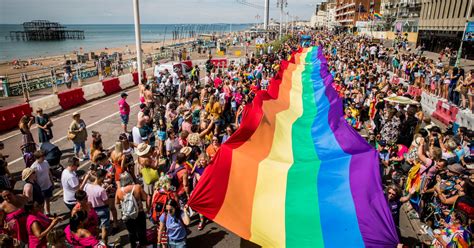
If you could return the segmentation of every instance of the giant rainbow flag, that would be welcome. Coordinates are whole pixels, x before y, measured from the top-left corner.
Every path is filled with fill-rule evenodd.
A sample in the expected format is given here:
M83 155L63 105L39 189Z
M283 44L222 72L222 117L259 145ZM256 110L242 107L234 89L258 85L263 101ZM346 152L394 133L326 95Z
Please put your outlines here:
M193 192L189 203L192 208L240 236L264 247L396 247L398 240L394 223L382 191L377 152L368 145L344 120L341 101L332 87L332 77L328 72L326 60L318 47L311 47L294 54L291 62L282 61L280 73L272 80L269 90L258 92L253 102L246 107L241 126L231 138L223 144Z

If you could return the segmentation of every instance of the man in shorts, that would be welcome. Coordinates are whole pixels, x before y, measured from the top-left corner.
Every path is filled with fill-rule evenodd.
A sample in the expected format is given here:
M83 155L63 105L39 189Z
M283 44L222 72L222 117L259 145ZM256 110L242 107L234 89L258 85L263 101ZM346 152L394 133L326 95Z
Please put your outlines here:
M37 182L41 189L43 196L45 200L44 210L46 215L50 215L50 200L53 195L54 184L53 182L49 163L45 160L45 156L43 151L39 150L34 153L36 161L32 164L31 168L35 170L37 177Z

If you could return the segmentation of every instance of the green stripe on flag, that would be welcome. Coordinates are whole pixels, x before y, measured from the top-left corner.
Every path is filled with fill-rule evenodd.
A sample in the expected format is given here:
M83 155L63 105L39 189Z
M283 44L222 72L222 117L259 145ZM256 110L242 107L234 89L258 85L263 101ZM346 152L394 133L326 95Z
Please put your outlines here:
M317 109L315 106L313 83L311 79L311 75L315 67L311 64L312 54L318 52L318 47L313 47L308 53L305 60L307 64L302 74L302 80L303 90L302 94L303 106L303 113L301 117L296 120L292 127L292 139L294 162L289 170L287 180L287 188L285 210L286 247L324 247L324 243L321 226L318 199L317 181L319 168L321 163L314 148L311 131L312 125L317 114Z

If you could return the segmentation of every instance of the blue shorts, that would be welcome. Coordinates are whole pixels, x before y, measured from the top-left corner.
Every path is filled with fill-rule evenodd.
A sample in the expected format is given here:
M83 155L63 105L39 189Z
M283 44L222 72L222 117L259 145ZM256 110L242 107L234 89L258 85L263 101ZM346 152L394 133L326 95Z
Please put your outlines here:
M103 228L105 227L106 229L110 228L110 211L108 206L106 204L105 206L99 207L94 208L99 218L100 222L99 224L99 228Z
M121 114L120 115L122 124L128 124L129 119L129 115Z
M159 140L161 141L165 141L166 139L166 132L162 131L157 131L157 135Z

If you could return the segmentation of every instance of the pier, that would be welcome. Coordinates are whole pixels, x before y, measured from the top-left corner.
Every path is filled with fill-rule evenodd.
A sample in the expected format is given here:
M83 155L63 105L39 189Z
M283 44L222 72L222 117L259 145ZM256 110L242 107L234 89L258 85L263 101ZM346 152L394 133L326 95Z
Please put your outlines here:
M9 36L6 37L11 40L22 41L56 41L70 39L85 39L84 31L80 30L67 30L66 27L56 22L52 22L45 20L36 20L29 22L24 22L23 25L24 31L11 31Z

